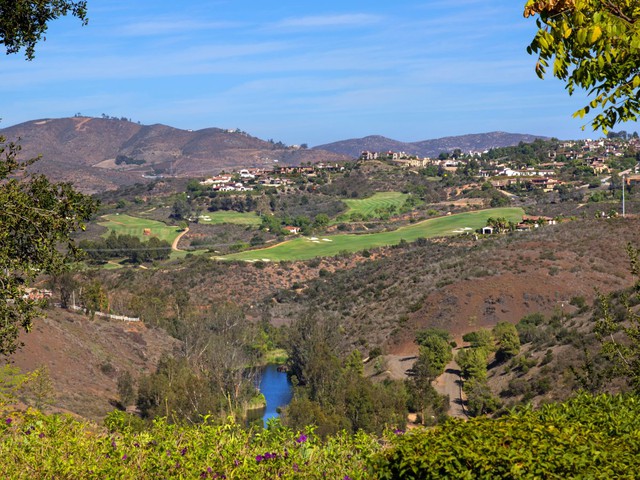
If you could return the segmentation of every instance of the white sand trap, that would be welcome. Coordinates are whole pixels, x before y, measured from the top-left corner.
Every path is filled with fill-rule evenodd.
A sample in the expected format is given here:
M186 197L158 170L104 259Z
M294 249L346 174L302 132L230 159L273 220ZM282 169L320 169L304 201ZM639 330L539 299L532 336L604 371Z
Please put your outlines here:
M311 241L315 241L319 239L316 237L311 237L310 239Z
M323 238L322 241L328 242L332 242L333 240L327 238Z
M313 243L319 243L317 244L322 243L318 240L312 240Z
M453 229L452 233L464 233L464 230L458 229L454 230Z
M464 227L463 230L468 231L473 230L473 228L469 227Z
M272 260L264 258L261 260L264 262L269 262Z

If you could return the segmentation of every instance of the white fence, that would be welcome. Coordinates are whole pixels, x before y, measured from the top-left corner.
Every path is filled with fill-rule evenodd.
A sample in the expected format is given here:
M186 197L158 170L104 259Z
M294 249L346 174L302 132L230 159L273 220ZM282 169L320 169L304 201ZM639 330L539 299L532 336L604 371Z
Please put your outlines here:
M106 313L97 311L95 315L102 317L129 322L139 322L141 318L137 317L129 317L125 316ZM73 305L68 308L78 311L84 311L86 308L74 305Z

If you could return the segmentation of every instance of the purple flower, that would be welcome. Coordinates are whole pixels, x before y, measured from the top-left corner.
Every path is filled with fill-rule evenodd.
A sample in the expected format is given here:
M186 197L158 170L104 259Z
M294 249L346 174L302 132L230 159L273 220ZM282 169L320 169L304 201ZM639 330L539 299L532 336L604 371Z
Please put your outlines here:
M115 441L114 439L111 443L111 445L114 449L115 447L116 449L117 445Z
M293 469L295 472L299 472L299 465L296 463L293 464Z
M295 441L298 443L302 443L306 442L308 437L304 434L300 434L300 435Z
M394 432L396 435L401 435L405 433L405 431L400 429L395 429Z
M184 447L180 452L181 456L184 456L185 455L187 451L187 447Z
M41 439L45 437L45 434L43 433L41 433L37 436Z
M127 459L127 455L125 454L122 456L122 460L126 460Z
M212 473L213 471L214 470L210 467L208 467L207 470L208 473Z
M264 454L264 458L266 459L270 459L274 457L273 456L271 453L268 452Z
M136 441L133 445L135 446L133 447L139 448L140 446L141 445L137 442Z
M347 475L345 475L343 479L344 480L351 480L351 478Z
M209 475L205 472L201 472L200 477L203 478L207 478L208 476Z
M259 463L264 460L264 457L261 455L257 455L255 458L256 462Z
M12 418L7 418L5 421L6 425L9 426L10 426L13 420Z
M235 459L234 462L234 464L237 468L240 464L239 460Z
M180 468L181 466L182 465L178 462L177 463L176 461L175 468Z

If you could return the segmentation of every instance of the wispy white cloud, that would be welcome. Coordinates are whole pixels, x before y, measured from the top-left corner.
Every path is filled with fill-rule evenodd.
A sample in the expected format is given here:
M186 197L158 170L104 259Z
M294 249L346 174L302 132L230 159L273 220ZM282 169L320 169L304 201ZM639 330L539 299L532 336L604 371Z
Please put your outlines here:
M158 19L147 21L130 23L118 29L117 34L125 36L152 36L181 33L192 33L196 31L209 30L215 30L235 28L243 25L237 22L212 22L189 19Z
M383 20L382 16L371 14L357 13L355 14L345 14L323 15L311 16L293 17L284 19L274 25L275 28L324 28L343 27L366 26L379 23Z

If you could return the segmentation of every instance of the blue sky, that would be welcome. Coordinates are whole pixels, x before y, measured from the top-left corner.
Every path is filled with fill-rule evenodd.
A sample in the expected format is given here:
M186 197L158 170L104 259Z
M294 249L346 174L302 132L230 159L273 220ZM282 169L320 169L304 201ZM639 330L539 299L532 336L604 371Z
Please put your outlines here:
M82 27L77 19L61 19L50 24L46 42L39 43L32 63L20 55L0 57L0 93L4 101L0 113L3 127L34 119L72 116L76 114L123 116L145 124L161 123L185 129L213 127L241 129L260 138L312 146L349 138L378 134L406 142L496 130L553 136L565 139L597 136L571 115L586 99L580 92L570 98L561 82L551 78L539 81L534 72L535 59L525 52L535 32L535 20L522 18L523 0L358 1L218 0L209 1L119 0L89 0L89 25Z

